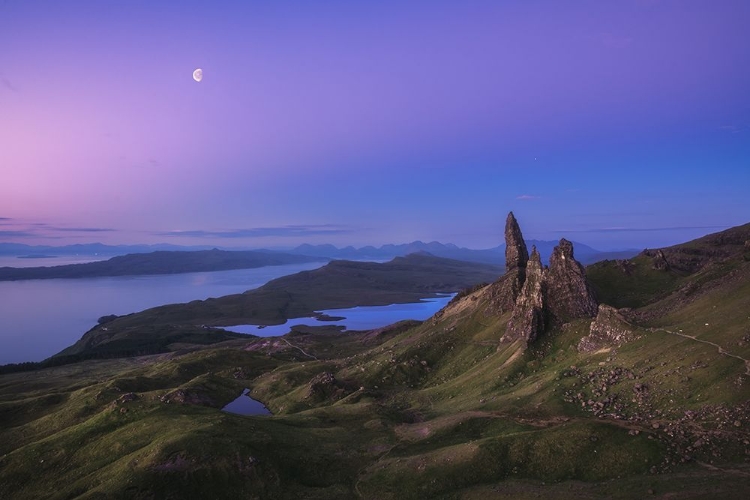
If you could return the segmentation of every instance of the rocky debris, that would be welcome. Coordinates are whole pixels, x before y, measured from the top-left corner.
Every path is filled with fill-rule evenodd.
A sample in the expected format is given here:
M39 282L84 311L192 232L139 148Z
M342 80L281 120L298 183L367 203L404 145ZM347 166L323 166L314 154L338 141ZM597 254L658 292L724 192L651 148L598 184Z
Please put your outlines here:
M606 347L618 347L634 338L632 327L620 313L614 308L604 304L599 304L596 318L591 324L589 334L581 339L577 347L579 352L593 352Z
M505 231L504 235L506 244L505 253L505 265L506 273L512 269L521 268L525 268L529 259L527 248L517 221L514 216L513 212L510 211L506 219Z
M234 370L232 375L234 379L242 379L244 380L252 378L250 372L246 369L242 367L236 367Z
M563 238L555 248L550 258L550 264L546 274L547 306L551 322L561 324L574 319L596 316L598 308L592 289L586 277L584 268L574 257L573 246L571 242Z
M215 406L215 402L211 398L204 394L199 393L193 390L178 389L161 396L160 401L167 404L172 403L189 404L196 405Z
M109 404L109 408L113 410L113 411L117 409L119 405L136 400L140 397L135 393L129 392L122 395L118 398L114 400ZM121 413L125 413L129 410L121 406L120 411ZM96 395L96 399L100 399L102 395L102 392L100 392Z
M138 399L138 395L132 392L127 392L129 393L124 394L117 399L117 402L122 403L133 401Z
M578 380L575 385L575 389L570 389L564 392L563 398L565 402L579 405L584 411L588 411L601 418L609 417L618 420L629 420L628 406L622 395L611 390L623 381L636 379L636 375L632 370L620 367L602 368L585 373L573 366L568 370L564 370L560 373L561 378L574 377Z
M526 279L515 303L511 318L508 323L505 336L511 339L523 339L528 343L532 342L545 330L545 289L544 270L541 263L541 258L534 245L526 271Z
M573 379L565 383L569 388L563 392L563 400L599 418L622 421L630 428L629 435L634 436L644 433L648 438L661 442L666 450L663 461L651 468L651 473L670 472L675 465L696 460L708 462L734 457L744 456L750 462L750 432L747 427L750 422L750 401L734 405L705 405L695 410L684 410L677 407L655 408L651 400L659 390L639 381L647 369L638 373L623 367L601 368L587 372L571 365L570 369L562 370L557 380Z

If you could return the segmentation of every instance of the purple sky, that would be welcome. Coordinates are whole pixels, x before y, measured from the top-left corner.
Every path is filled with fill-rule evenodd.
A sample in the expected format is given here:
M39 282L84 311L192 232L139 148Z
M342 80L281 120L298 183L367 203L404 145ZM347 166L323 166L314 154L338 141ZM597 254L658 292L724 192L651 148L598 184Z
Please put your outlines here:
M221 246L292 246L303 242L364 245L434 239L480 249L501 244L505 214L513 209L527 238L556 239L565 236L601 249L668 245L750 221L750 4L747 0L499 1L328 2L66 1L0 0L0 241L52 245L84 242L206 244ZM196 83L190 73L203 67L204 81Z

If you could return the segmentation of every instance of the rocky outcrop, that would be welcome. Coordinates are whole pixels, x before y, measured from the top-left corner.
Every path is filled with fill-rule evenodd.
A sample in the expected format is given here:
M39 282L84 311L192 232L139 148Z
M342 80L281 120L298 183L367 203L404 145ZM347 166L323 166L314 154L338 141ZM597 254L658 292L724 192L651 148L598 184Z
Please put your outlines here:
M571 242L563 238L555 248L550 258L550 265L548 269L546 278L547 286L547 304L551 323L562 324L578 318L593 317L597 315L597 303L590 285L586 277L584 268L574 257L573 246Z
M315 376L309 381L307 393L304 399L312 399L318 401L333 400L337 400L342 398L353 391L353 388L347 386L336 379L333 373L329 372L324 372Z
M505 252L505 273L490 291L491 301L498 314L502 314L513 309L517 299L522 290L526 277L526 269L529 258L528 251L519 226L513 212L509 212L506 220L504 236L506 245Z
M548 269L542 265L539 253L533 247L531 257L527 258L527 250L519 226L511 212L506 222L506 273L494 286L493 302L501 314L511 310L511 316L501 341L506 342L521 340L528 344L534 342L549 326L560 325L575 319L594 317L597 313L597 302L585 274L583 266L575 260L572 243L562 238L552 254Z
M623 316L618 313L617 309L601 303L598 308L598 313L594 321L591 322L590 330L590 334L582 338L577 347L580 352L593 352L603 348L612 347L617 347L628 341L632 340L634 335L631 325L627 322Z
M525 268L529 259L528 251L519 226L512 211L509 213L506 219L505 232L505 240L506 244L505 253L505 264L506 274L510 271L517 268Z
M663 250L659 249L655 250L650 250L646 249L641 253L646 256L651 257L652 261L652 269L665 271L670 269L670 267Z
M521 292L517 298L512 314L507 326L505 336L509 339L523 339L528 343L533 342L545 329L545 290L544 269L542 265L540 256L535 247L532 247L532 253L526 271L526 278Z
M178 389L161 396L160 401L164 403L176 403L193 405L216 406L216 402L210 397L203 392L193 389Z

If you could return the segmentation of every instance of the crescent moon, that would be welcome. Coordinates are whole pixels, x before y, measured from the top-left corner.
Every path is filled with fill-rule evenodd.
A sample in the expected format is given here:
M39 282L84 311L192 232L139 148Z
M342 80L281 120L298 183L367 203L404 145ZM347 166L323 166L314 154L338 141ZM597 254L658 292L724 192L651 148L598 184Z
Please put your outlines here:
M193 78L196 82L200 82L202 80L203 76L203 70L199 68L195 70L194 69L193 75L192 73Z

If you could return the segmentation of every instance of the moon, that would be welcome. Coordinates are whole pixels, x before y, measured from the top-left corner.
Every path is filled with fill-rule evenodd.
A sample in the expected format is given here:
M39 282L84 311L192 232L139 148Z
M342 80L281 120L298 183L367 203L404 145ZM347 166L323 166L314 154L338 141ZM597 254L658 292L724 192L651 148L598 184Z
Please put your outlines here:
M194 80L197 82L201 82L201 81L203 77L203 70L200 68L196 69L195 69L192 75Z

